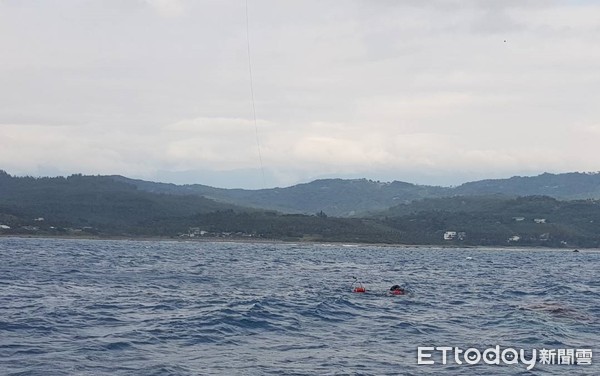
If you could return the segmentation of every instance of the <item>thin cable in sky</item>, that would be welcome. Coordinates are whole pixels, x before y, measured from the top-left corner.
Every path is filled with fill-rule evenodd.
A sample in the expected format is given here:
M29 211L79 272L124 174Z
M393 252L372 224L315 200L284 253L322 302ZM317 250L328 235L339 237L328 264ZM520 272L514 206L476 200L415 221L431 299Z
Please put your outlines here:
M266 188L266 181L262 158L257 122L255 103L253 84L253 79L251 59L250 46L249 22L248 9L248 0L245 1L246 19L246 24L247 46L248 62L250 81L251 100L252 104L254 124L255 130L255 135L262 177L263 184L263 188Z

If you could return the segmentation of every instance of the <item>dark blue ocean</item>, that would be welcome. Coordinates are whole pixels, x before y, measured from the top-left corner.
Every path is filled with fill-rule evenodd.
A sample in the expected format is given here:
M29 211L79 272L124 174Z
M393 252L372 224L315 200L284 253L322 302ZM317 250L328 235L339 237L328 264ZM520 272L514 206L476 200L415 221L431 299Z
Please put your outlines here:
M123 241L0 238L0 375L492 375L600 375L600 252L585 250L575 254L569 250L448 249L425 247L414 247L148 241ZM439 352L432 353L433 365L417 365L417 346L487 349L496 346L525 350L531 354L532 349L592 349L592 365L538 364L529 372L524 364L456 364L451 353L445 366ZM368 291L364 295L350 292L353 277L361 278ZM405 296L391 296L386 293L392 284L404 285L410 292Z

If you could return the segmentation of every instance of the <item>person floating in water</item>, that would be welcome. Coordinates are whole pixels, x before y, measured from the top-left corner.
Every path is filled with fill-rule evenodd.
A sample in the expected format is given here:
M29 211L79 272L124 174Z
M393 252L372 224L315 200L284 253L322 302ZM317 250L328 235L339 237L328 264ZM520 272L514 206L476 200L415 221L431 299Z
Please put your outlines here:
M354 280L351 286L353 294L354 293L363 293L367 292L365 287L360 280L356 277L352 277ZM404 295L406 294L406 290L402 287L399 285L394 285L389 289L389 294L394 295Z
M393 285L390 289L390 294L397 295L402 295L406 294L405 289L398 285Z

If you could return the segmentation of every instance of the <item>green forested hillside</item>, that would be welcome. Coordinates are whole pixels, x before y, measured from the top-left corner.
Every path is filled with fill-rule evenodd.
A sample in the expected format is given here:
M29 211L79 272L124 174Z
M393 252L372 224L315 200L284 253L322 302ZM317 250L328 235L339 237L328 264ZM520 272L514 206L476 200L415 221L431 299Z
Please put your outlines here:
M600 230L600 200L590 200L561 201L547 196L533 196L513 198L495 195L491 196L461 196L433 199L427 199L407 204L399 205L381 213L378 218L391 227L401 229L415 239L426 239L430 242L441 237L445 231L465 232L465 238L460 242L464 244L489 245L507 244L514 245L534 245L563 246L576 245L594 247L599 246ZM517 235L518 239L509 243L508 239Z
M575 173L552 174L546 173L531 177L523 177L517 176L506 179L498 179L484 180L466 183L459 186L454 189L454 194L461 195L472 195L501 194L515 196L522 196L541 195L564 199L582 199L593 198L600 199L600 173Z
M51 223L56 227L89 227L100 228L104 231L116 232L146 227L154 221L193 215L200 213L238 208L232 205L219 203L199 196L191 196L156 194L140 191L133 185L119 182L107 177L74 175L67 178L35 178L29 177L15 178L5 173L0 173L0 211L8 225L39 225ZM45 221L31 221L42 217Z
M322 213L318 215L285 215L270 211L262 211L221 203L196 195L178 195L140 191L134 185L117 181L109 177L76 175L65 178L47 178L15 177L0 171L0 224L11 228L0 230L0 234L131 236L187 237L202 232L208 237L235 237L269 239L294 239L340 241L375 242L381 240L390 242L398 239L391 235L386 239L380 239L382 225L372 220L329 218Z
M325 179L283 188L252 190L215 188L202 185L179 185L133 180L118 176L112 176L116 181L129 183L136 186L139 190L157 193L180 194L186 195L195 194L219 201L239 205L291 213L312 214L321 210L330 216L345 217L362 216L368 213L387 209L398 204L407 203L424 198L432 198L456 196L476 196L497 194L509 197L541 195L567 200L593 198L600 199L600 174L584 173L569 173L567 174L546 174L530 177L514 177L506 179L485 180L467 183L454 188L419 185L397 181L387 183L363 179Z
M323 179L304 184L300 184L285 188L278 188L254 190L214 188L202 185L178 185L162 183L156 183L129 179L119 176L112 176L117 181L132 184L141 190L156 193L181 194L187 195L194 194L203 196L218 201L293 214L311 214L322 211L331 216L344 217L354 216L373 211L383 210L400 203L427 197L439 197L448 192L448 188L416 185L397 181L389 183L385 183L364 179L345 180L341 179Z
M315 210L312 214L287 214L270 210L252 209L212 200L196 194L175 194L150 192L124 180L111 177L74 175L66 178L13 177L0 171L0 235L23 234L29 235L112 236L157 236L173 238L205 237L210 239L219 237L238 238L415 244L457 245L461 246L490 245L565 247L600 247L600 202L594 199L566 201L544 196L513 197L496 194L417 199L413 201L403 200L401 204L362 218L344 218L328 216L325 211ZM322 192L317 200L308 193L299 201L308 207L317 209L328 200L330 207L343 204L347 208L353 208L346 202L360 191L362 199L356 201L356 209L368 206L371 185L380 183L365 181L354 181L354 187L346 181L317 181L309 188L299 186L297 194L311 192L317 185ZM411 192L416 186L393 183L397 185L395 192L401 189ZM448 239L444 239L444 234L455 233Z

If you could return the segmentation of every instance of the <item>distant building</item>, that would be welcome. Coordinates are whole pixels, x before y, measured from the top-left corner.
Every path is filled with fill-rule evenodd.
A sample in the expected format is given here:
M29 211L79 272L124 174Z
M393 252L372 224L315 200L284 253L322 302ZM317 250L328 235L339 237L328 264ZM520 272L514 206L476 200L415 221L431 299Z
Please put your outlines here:
M508 242L518 242L521 238L521 237L517 235L512 235L514 236L509 237Z
M513 220L517 222L520 222L525 220L525 217L513 217Z
M534 222L538 224L542 224L546 223L546 219L544 218L536 218L535 217Z
M39 218L35 218L34 221L40 222L46 220L42 217L37 217Z
M199 236L204 236L210 233L207 232L209 231L202 230L198 227L190 227L187 234L182 234L179 236L185 237L189 237L191 238Z
M1 224L0 225L0 229L10 229L11 227L7 225Z
M446 231L443 236L444 240L454 240L457 236L457 232L455 231Z

